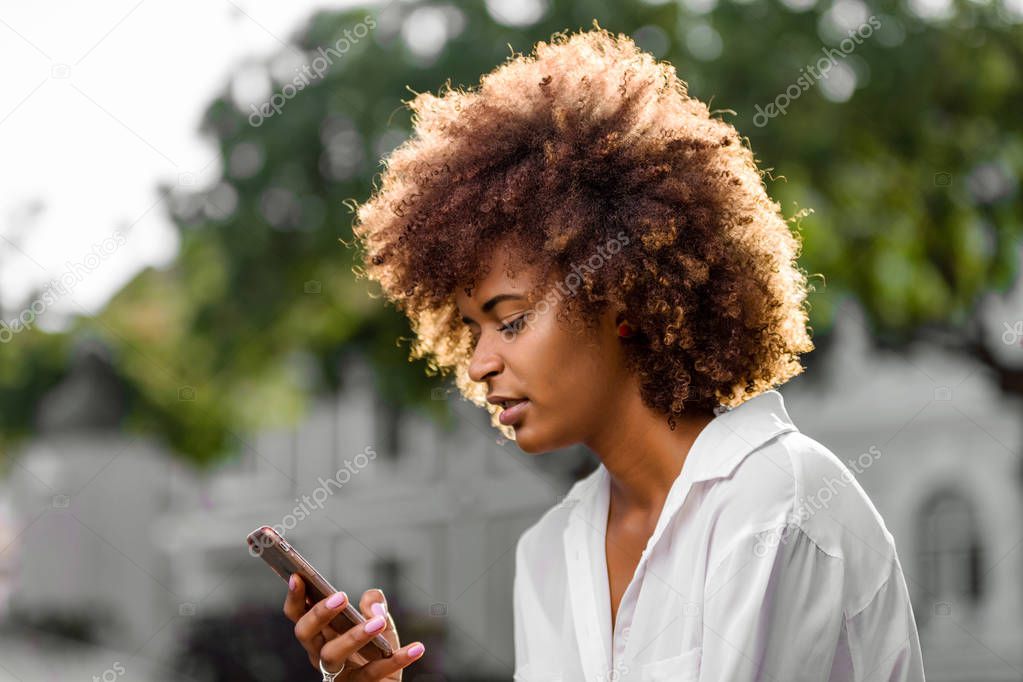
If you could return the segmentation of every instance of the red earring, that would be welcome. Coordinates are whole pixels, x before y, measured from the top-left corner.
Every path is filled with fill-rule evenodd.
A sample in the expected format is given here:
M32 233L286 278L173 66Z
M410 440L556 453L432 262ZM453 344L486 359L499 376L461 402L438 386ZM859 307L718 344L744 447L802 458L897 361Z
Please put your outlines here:
M632 328L626 321L618 325L618 336L624 338L631 337L634 333Z

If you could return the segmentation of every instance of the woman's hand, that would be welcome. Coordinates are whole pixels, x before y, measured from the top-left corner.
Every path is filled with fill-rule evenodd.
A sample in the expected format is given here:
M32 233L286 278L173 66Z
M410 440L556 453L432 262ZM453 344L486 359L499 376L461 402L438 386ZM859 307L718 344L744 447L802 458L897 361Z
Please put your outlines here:
M339 633L328 624L345 608L348 599L342 591L320 601L307 610L304 581L296 574L292 574L283 612L295 625L295 636L308 654L311 665L319 673L321 660L326 671L336 671L345 663L344 671L335 679L339 682L401 681L401 670L423 655L425 649L420 642L399 649L400 642L394 623L386 609L386 600L381 590L374 589L364 592L359 604L359 610L367 619L365 626L359 625ZM375 660L362 667L347 659L378 634L382 634L391 644L396 653L390 658Z

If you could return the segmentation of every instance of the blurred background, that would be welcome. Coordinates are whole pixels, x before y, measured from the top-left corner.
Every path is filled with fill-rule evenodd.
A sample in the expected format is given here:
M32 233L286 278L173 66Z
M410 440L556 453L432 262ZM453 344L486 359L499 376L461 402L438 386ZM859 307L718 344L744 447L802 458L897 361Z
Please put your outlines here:
M805 241L800 263L812 276L812 322L817 349L805 358L806 372L781 389L796 424L848 462L895 536L920 629L929 680L1023 680L1023 305L1020 180L1023 168L1023 8L1022 0L473 0L369 3L115 0L101 5L54 3L0 4L0 151L0 682L68 679L234 681L317 679L281 611L285 585L245 549L244 536L260 524L277 525L340 589L384 588L404 640L424 640L428 654L405 672L407 680L508 680L514 665L511 603L515 541L597 461L581 448L528 457L489 426L487 414L460 399L449 384L408 360L409 327L352 275L351 207L368 197L382 156L407 137L411 121L402 101L451 81L462 86L556 31L601 27L628 34L655 56L672 62L691 91L749 139L772 193Z

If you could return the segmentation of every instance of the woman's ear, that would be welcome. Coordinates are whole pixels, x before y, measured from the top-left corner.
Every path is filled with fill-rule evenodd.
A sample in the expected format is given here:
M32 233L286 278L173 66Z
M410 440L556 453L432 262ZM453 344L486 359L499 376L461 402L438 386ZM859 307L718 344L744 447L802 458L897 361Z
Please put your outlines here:
M624 311L620 311L616 314L615 323L618 337L623 338L629 338L635 334L635 328L630 324Z

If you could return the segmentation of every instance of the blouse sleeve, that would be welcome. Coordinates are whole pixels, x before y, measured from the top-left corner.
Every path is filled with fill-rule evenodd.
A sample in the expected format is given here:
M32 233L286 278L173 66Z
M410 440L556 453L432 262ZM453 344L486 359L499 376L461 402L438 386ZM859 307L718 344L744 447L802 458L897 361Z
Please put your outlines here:
M852 665L862 671L857 680L882 680L894 682L921 682L925 679L921 647L906 582L898 557L894 555L891 574L888 579L872 598L868 604L847 619L851 650Z
M526 624L527 620L524 603L525 596L524 592L526 585L527 578L523 555L523 543L521 537L517 544L516 550L515 573L513 581L513 614L515 669L515 680L519 679L520 671L526 666L527 658L526 633Z
M535 666L545 660L546 653L542 646L544 633L539 629L543 619L537 600L537 596L531 573L526 548L528 532L519 539L515 552L516 558L515 562L516 566L513 582L513 593L514 671L513 680L531 679L535 671Z
M781 527L740 537L708 573L704 600L703 637L700 679L751 682L755 680L843 680L923 681L922 667L912 654L898 654L886 664L880 663L897 639L917 636L907 602L900 607L900 596L889 599L879 590L880 604L869 603L863 614L869 622L861 631L870 639L860 642L850 638L856 633L848 631L844 607L849 593L843 560L823 552L799 526L791 522ZM910 622L882 620L901 611L910 613ZM873 660L869 670L862 663Z
M533 529L527 531L521 536L516 549L516 568L513 583L514 649L515 656L513 680L532 680L553 676L563 662L564 650L561 638L561 617L565 617L559 608L557 599L564 596L563 580L560 574L553 577L547 557L551 552L542 551L542 539L535 536Z

